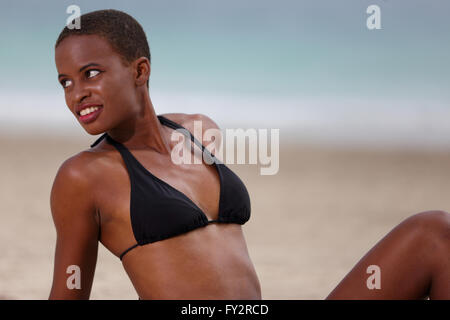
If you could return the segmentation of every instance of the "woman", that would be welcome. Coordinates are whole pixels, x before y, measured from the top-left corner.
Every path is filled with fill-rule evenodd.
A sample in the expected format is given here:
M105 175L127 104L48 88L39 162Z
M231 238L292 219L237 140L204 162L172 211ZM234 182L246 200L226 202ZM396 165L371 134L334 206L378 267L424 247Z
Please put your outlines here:
M132 17L114 10L102 10L81 16L81 30L64 29L55 45L55 60L68 107L86 131L93 135L104 133L90 148L66 160L58 171L51 193L51 208L57 232L53 286L50 295L51 299L89 299L96 262L98 241L120 258L140 298L151 299L261 299L259 282L249 257L240 225L249 220L250 202L244 185L231 171L219 162L214 165L176 165L170 158L176 143L170 140L173 130L183 128L193 133L193 121L201 121L203 129L219 129L212 120L202 115L168 114L156 116L147 90L150 71L150 54L144 31ZM448 212L432 211L418 214L407 219L387 235L357 264L327 298L332 299L416 299L423 298L450 299L450 218ZM67 268L76 265L81 272L81 286L71 290L67 284ZM369 286L367 269L376 265L380 283ZM203 148L201 136L196 137L199 141L190 136L196 145ZM196 153L188 146L185 152Z
M55 45L55 58L59 81L64 89L66 104L85 130L92 135L104 133L88 150L81 152L65 161L59 169L51 191L51 208L57 234L53 283L49 299L89 299L96 262L98 241L120 258L140 298L145 299L261 299L260 284L249 256L241 227L250 217L250 203L247 191L238 177L219 161L215 161L214 165L176 164L171 160L172 151L179 142L170 140L175 129L184 128L193 133L193 121L201 121L204 130L219 128L212 120L202 115L170 114L156 116L148 91L148 81L150 74L150 53L143 28L129 15L115 10L101 10L81 16L81 29L63 29ZM79 267L80 285L69 286L67 270L70 266ZM197 136L198 141L191 148L202 147L202 136ZM184 152L195 153L189 146Z

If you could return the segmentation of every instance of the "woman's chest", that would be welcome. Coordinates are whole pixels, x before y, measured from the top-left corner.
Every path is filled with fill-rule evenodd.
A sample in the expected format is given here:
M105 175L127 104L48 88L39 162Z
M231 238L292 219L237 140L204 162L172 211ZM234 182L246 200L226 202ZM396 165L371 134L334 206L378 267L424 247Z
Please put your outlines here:
M133 203L139 198L139 205L148 211L149 216L159 208L154 207L154 203L170 203L182 198L193 207L200 210L210 219L218 219L221 184L219 173L214 166L193 164L189 167L181 166L177 168L168 165L164 168L157 166L152 168L152 175L145 172L137 172L132 168L126 168L122 163L113 168L106 168L95 180L94 190L97 207L100 213L102 225L113 225L117 228L124 224L129 226L131 212L133 208Z

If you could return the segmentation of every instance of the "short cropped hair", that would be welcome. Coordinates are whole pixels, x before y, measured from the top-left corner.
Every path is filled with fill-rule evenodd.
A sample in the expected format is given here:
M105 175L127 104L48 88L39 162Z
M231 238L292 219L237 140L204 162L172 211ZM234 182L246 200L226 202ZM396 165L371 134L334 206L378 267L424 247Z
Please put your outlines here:
M141 25L131 16L121 11L110 9L106 10L100 10L87 13L80 16L80 29L70 29L66 26L61 32L55 44L55 48L67 37L75 35L97 35L106 39L117 53L123 58L125 62L130 63L141 57L147 57L151 63L151 55L146 35ZM147 80L147 88L149 85Z

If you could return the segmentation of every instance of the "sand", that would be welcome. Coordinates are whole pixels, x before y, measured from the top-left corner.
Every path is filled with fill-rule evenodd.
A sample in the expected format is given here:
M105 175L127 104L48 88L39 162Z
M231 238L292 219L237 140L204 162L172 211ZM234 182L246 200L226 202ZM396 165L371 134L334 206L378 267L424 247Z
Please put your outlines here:
M261 282L263 299L323 299L370 248L397 224L414 213L434 209L450 210L450 152L364 149L342 149L304 144L295 146L282 144L280 150L280 172L273 176L261 176L257 165L230 165L248 186L252 204L252 218L244 227L249 252ZM35 136L13 137L3 134L0 138L1 153L0 162L0 244L1 248L0 267L0 299L47 299L51 287L55 241L56 236L50 212L49 197L53 180L60 164L67 158L88 147L95 139L91 136L74 139L51 138ZM100 244L99 255L91 299L138 299L136 294L119 260Z

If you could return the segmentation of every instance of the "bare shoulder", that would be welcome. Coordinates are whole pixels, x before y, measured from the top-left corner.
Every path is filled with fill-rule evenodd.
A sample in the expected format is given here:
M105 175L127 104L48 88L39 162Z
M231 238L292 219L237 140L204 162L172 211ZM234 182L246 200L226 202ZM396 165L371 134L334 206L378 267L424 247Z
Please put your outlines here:
M105 157L101 156L98 152L91 152L87 150L78 153L65 160L60 166L55 176L51 191L50 200L53 214L58 213L58 214L71 212L73 208L84 206L85 211L92 211L95 202L93 198L93 188L97 180L98 175L104 170L100 164Z
M206 140L205 131L212 129L220 130L220 129L216 122L209 117L203 114L196 114L174 113L161 114L163 116L179 124L185 128L189 131L200 141L202 141L202 144L207 145L211 140ZM195 121L199 121L201 123L202 133L201 131L202 137L198 136L199 133L195 130ZM215 140L214 141L215 146L220 146L221 142L220 131L218 136L214 135Z
M194 121L201 121L203 130L212 129L220 129L216 122L215 122L209 117L203 114L198 114L200 113L195 114L175 113L166 113L161 115L181 125L187 129L192 132L194 128Z
M55 181L58 179L70 182L74 182L81 183L87 181L87 178L83 171L83 169L88 163L89 158L88 151L83 151L74 155L67 159L61 164L59 168L56 176Z
M82 198L89 192L89 180L83 169L87 162L83 151L65 160L60 166L54 179L50 197L50 202L53 215L58 214L61 212L67 212L67 210L59 210L63 207L68 207L67 203L73 202L75 198L78 201L86 201Z
M105 158L103 154L97 150L96 152L89 150L84 150L70 157L63 162L60 166L57 173L57 177L61 176L66 179L80 183L86 183L92 178L92 174L98 169L99 162L101 162L103 158Z

